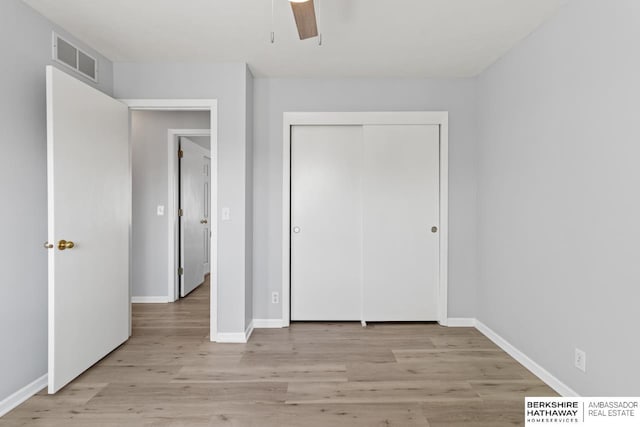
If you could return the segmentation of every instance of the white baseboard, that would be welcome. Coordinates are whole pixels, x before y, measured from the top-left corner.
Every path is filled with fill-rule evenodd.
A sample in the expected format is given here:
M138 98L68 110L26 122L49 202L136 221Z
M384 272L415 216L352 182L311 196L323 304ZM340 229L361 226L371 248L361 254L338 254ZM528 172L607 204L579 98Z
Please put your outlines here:
M47 386L48 380L48 375L45 374L1 401L0 402L0 418L22 403Z
M476 319L476 328L487 337L512 357L524 366L562 396L567 397L579 397L579 394L558 379L541 366L511 344L483 323Z
M168 296L132 296L131 298L131 302L134 303L168 303L169 301L167 297Z
M256 328L281 328L283 327L283 323L282 319L253 319L253 327Z
M254 328L254 321L252 320L247 327L245 331L245 342L249 342L248 341L253 332Z
M448 318L447 321L447 325L445 326L452 327L475 327L476 325L476 319L474 318Z
M254 323L255 322L251 321L244 332L235 332L231 333L225 332L217 332L216 342L223 343L247 343L254 329Z
M218 332L216 339L216 342L221 343L246 343L246 336L244 332L236 333Z

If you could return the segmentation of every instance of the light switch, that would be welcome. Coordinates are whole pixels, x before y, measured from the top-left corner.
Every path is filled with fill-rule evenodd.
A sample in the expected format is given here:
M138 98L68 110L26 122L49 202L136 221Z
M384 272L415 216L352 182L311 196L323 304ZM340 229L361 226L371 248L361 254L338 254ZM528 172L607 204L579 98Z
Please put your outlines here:
M164 214L164 205L158 205L157 208L157 216L163 216Z
M226 207L222 208L222 220L225 221L229 221L230 219L230 208Z

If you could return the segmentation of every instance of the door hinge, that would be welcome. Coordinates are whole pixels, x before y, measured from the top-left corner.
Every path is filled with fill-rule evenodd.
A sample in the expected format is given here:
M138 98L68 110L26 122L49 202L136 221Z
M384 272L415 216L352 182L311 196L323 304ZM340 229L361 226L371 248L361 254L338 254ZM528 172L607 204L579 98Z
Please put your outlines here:
M183 158L184 156L184 151L181 149L179 149L178 152L178 156L179 158Z
M184 211L181 207L178 211L178 216L182 217L183 215L184 217Z
M181 266L178 270L178 275L184 275L184 270Z

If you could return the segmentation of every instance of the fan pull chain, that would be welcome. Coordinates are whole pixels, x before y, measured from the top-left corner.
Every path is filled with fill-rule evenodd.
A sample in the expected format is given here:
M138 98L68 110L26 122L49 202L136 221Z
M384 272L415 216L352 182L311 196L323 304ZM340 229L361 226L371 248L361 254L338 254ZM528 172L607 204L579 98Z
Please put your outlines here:
M318 45L321 46L322 46L322 34L320 30L320 0L316 0L317 2L317 16L318 36Z
M271 44L274 44L275 40L274 23L274 0L271 0L271 29L270 38Z

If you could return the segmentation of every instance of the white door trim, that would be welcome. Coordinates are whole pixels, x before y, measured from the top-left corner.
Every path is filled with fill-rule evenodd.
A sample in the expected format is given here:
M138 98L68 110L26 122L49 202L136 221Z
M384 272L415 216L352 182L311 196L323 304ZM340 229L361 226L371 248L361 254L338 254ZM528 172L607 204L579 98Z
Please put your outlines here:
M283 199L282 240L282 323L285 328L290 324L290 247L291 161L291 126L302 125L435 125L440 126L440 183L439 260L438 287L439 291L438 306L438 320L441 325L447 326L448 284L448 132L448 112L284 112L283 117L283 184L282 189Z
M177 155L179 143L179 137L183 136L187 137L192 136L211 136L211 129L168 129L168 198L167 215L169 231L168 260L168 302L173 302L178 299L179 291L179 281L176 273L179 267L177 254L180 249L178 239L178 232L179 226L177 213L179 204L177 187L179 182L178 171L178 162ZM202 148L208 157L211 153Z
M217 257L218 251L217 239L218 233L218 218L217 214L218 196L218 113L217 100L213 99L119 99L128 106L130 110L192 111L210 111L210 135L211 139L210 154L212 160L211 165L211 192L210 203L211 227L212 235L210 245L210 252L211 256L210 263L211 268L210 283L211 288L210 305L210 341L217 341L218 335L218 321L217 317L218 309L218 261ZM177 210L177 193L173 187L171 181L176 179L177 163L177 156L169 155L168 169L169 173L168 213L169 231L169 245L168 249L170 256L168 266L171 272L168 288L168 296L171 301L175 301L174 294L175 280L172 275L176 268L175 246L176 248L175 229ZM169 139L168 150L172 149L171 133L172 129L169 133ZM179 133L179 135L189 136L187 134ZM174 186L178 181L173 181Z

